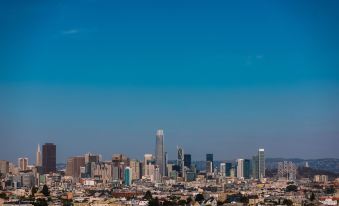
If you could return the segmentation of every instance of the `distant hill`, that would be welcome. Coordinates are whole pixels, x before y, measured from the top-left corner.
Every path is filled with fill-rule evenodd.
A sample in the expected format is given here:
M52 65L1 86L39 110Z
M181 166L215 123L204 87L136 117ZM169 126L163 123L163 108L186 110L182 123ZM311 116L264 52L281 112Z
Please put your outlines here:
M335 173L339 173L339 159L335 158L312 159L307 159L291 158L267 158L266 161L266 168L269 169L273 169L277 168L278 164L278 162L286 161L290 161L297 165L299 167L303 167L306 165L306 161L308 163L309 167L315 169L319 170L328 171Z
M298 167L297 174L297 178L307 178L314 179L312 178L316 175L327 175L330 181L336 178L339 178L339 173L336 173L324 170L316 169L309 167ZM272 168L270 169L266 169L266 176L269 177L276 177L277 175L277 168Z
M278 162L286 161L290 161L297 165L299 167L304 167L306 163L307 161L309 166L309 167L314 169L319 170L327 171L339 174L339 159L335 158L330 158L314 159L310 159L290 158L266 158L266 168L270 170L275 169L278 167ZM197 169L200 170L205 170L206 165L205 161L195 161L192 163L196 164ZM219 167L220 163L226 161L214 161L214 163L215 167ZM235 162L234 160L230 160L226 162Z

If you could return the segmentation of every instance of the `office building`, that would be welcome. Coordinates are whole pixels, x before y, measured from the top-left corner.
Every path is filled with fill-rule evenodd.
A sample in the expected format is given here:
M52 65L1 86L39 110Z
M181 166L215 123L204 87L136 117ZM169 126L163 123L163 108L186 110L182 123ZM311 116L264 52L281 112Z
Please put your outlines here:
M132 173L133 173L130 167L126 167L124 170L124 182L126 186L130 186L132 183Z
M27 170L28 168L27 169L28 163L28 158L24 157L25 158L18 158L18 166L19 170Z
M250 179L251 175L251 161L248 159L244 159L243 166L243 177L246 179Z
M0 160L0 174L5 174L9 173L9 162L5 160Z
M85 157L83 156L80 156L76 157L72 157L68 158L67 162L66 171L66 176L72 176L76 183L78 181L81 173L80 170L81 167L85 167Z
M259 164L258 155L256 155L252 157L252 177L255 179L259 179L259 168L258 170Z
M179 168L179 177L184 177L184 151L182 147L177 146L177 164Z
M225 175L226 177L226 163L220 163L220 175L224 177Z
M141 163L137 160L130 160L130 168L132 172L132 180L137 180L141 178Z
M42 165L42 163L41 154L40 145L38 144L36 155L36 160L35 165L39 167L43 166Z
M153 155L151 154L146 154L144 155L143 168L143 176L148 177L150 177L150 172L149 168L150 169L149 165L151 165L153 160Z
M43 145L42 150L42 165L44 173L56 172L56 145L52 143L47 143Z
M156 134L156 148L155 155L156 165L158 166L160 175L163 176L165 175L165 157L164 140L164 134L163 130L159 129Z
M290 180L292 181L296 180L297 168L297 166L293 163L290 161L284 161L282 162L278 162L278 177L281 178L286 178L286 180Z
M259 179L264 178L265 178L265 158L264 149L259 149L258 152L258 173Z
M244 159L237 159L236 164L237 162L237 172L236 174L237 178L243 178L244 176Z
M184 154L184 166L188 168L191 168L191 154Z
M228 163L230 162L226 163L225 164L225 169L226 177L230 177L231 175L232 163Z
M208 173L212 173L213 171L213 154L206 154L206 172Z

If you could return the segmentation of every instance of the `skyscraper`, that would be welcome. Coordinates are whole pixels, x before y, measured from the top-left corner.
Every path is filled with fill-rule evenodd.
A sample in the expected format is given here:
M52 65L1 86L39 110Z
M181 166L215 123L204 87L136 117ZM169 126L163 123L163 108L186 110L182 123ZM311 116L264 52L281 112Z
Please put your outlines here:
M190 168L191 168L191 154L184 154L184 166Z
M139 161L137 160L130 160L130 166L132 173L132 180L136 180L141 178L141 169L140 165L141 165Z
M42 166L41 154L40 145L38 144L36 155L36 161L35 165L38 166Z
M237 159L237 175L236 173L237 178L243 178L244 176L244 159Z
M150 175L150 169L149 164L150 166L153 159L153 155L151 154L146 154L144 155L143 170L143 176L148 177L150 177L151 173Z
M212 173L213 171L213 154L206 154L206 172L208 173Z
M265 160L264 149L259 149L258 152L258 175L260 179L265 177Z
M85 165L85 157L81 156L77 156L79 157L72 157L68 158L67 162L66 171L66 176L70 176L73 177L76 182L77 182L80 176L80 167L84 167Z
M232 163L228 162L227 162L225 166L226 168L225 167L226 177L230 177L231 175Z
M45 143L42 148L42 164L44 172L45 173L56 172L56 145L52 143Z
M24 157L25 158L18 158L18 166L20 170L27 170L28 162L28 158Z
M259 179L258 170L259 161L258 160L258 155L256 155L252 157L252 177L255 179Z
M179 175L180 177L184 177L184 152L183 148L180 148L182 147L177 146L177 164L179 168Z
M220 175L222 176L226 176L226 163L220 163Z
M130 186L132 183L132 171L130 167L126 167L124 170L124 181L126 186Z
M164 142L164 134L163 130L159 129L156 134L156 148L155 155L156 165L157 165L159 169L159 173L163 176L165 175L165 159Z
M7 174L9 171L9 162L5 160L0 160L0 174Z
M248 159L244 159L243 166L243 175L245 179L249 179L251 175L251 161Z

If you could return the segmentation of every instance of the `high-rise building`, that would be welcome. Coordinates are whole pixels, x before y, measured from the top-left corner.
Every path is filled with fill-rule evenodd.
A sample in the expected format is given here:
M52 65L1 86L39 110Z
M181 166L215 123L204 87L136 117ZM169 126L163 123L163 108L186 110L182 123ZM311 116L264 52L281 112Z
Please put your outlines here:
M132 183L132 173L133 173L130 167L126 167L124 170L124 181L126 186L130 186Z
M213 154L206 154L206 172L208 173L212 173L213 171Z
M256 155L252 157L252 177L255 179L259 179L259 168L258 170L259 164L258 155Z
M259 149L258 152L258 174L260 179L263 178L265 178L265 158L264 149Z
M40 145L38 144L36 155L36 161L35 165L38 166L42 166L41 154Z
M7 174L9 171L9 162L5 160L0 160L0 174Z
M188 168L191 168L191 154L184 154L184 166Z
M222 176L226 176L226 163L220 163L220 175Z
M248 159L244 159L243 166L243 175L245 179L249 179L251 176L251 161Z
M139 161L137 160L130 160L130 168L132 172L132 180L137 180L141 178L141 165Z
M143 168L143 176L148 177L150 177L151 173L150 175L150 170L148 169L150 169L149 165L151 165L153 160L153 155L151 154L146 154L144 155Z
M56 145L52 143L45 143L42 148L42 168L43 166L44 173L56 172Z
M237 159L237 178L243 178L244 176L244 159Z
M84 159L85 157L85 164L93 162L100 162L102 158L101 155L92 154L90 153L86 153Z
M157 165L159 169L159 173L163 176L165 175L165 157L164 140L164 134L163 130L159 129L156 134L156 148L155 155L156 165Z
M231 175L232 163L227 162L225 166L226 177L230 177Z
M279 178L286 178L288 180L292 180L292 181L296 180L297 168L295 164L293 162L289 161L284 161L282 162L278 162L278 174Z
M81 156L77 156L79 157L72 157L68 158L67 162L66 171L66 176L70 176L74 178L75 182L77 182L80 176L80 168L85 166L85 157Z
M184 151L182 147L177 146L177 164L179 168L179 175L180 177L184 177Z
M20 170L27 170L28 162L28 158L24 157L25 158L18 158L18 166Z

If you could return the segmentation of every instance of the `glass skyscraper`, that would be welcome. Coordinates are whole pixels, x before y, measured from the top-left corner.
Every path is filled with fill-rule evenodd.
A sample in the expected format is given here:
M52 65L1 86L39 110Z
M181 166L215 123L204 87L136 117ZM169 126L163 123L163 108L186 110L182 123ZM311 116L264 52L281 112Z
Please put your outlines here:
M164 142L164 134L163 130L159 129L156 134L156 152L155 150L156 165L158 165L160 174L163 176L165 175L165 159Z

